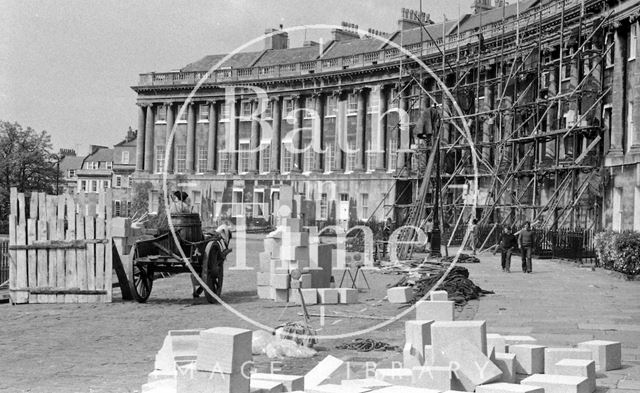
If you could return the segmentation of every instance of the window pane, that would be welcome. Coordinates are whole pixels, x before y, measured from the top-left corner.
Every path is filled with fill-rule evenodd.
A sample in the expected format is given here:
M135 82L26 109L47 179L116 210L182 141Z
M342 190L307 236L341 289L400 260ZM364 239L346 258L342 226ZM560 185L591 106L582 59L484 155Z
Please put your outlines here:
M164 171L165 148L165 147L166 146L156 146L155 151L155 161L156 159L155 172L158 173Z
M186 172L186 146L184 145L180 145L176 146L175 154L176 158L176 172L178 173L182 173Z
M198 146L197 172L199 173L203 173L207 170L208 159L207 154L208 156L207 146Z

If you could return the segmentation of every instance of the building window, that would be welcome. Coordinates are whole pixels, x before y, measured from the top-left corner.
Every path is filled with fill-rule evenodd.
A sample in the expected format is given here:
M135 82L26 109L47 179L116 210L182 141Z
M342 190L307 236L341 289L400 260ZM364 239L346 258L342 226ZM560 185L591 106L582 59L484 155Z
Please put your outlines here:
M106 163L105 161L105 165L106 169L110 169L108 170L112 169L112 163L111 161L107 161Z
M220 106L220 121L228 121L229 119L229 115L230 111L229 109L230 105L233 105L233 103L228 103L226 102Z
M334 150L334 146L333 143L326 143L325 151L324 155L325 159L325 172L330 172L334 170L335 170Z
M389 141L388 156L389 161L388 164L389 171L396 171L397 167L397 157L398 143L396 139L394 138Z
M184 145L178 145L175 149L176 168L176 172L179 173L185 173L186 171L186 146Z
M289 118L293 116L294 104L293 99L285 99L284 102L284 118Z
M155 173L160 173L164 171L165 165L165 146L156 146L155 149Z
M349 194L345 193L340 193L340 201L344 202L348 202L349 200Z
M263 112L262 117L266 119L272 119L273 117L273 102L270 100L264 100L266 101L262 101L263 108Z
M178 123L186 123L187 121L188 110L188 105L184 104L183 104L178 112L179 116L177 120Z
M192 201L193 207L194 212L201 213L202 199L202 192L199 190L194 190L192 193Z
M149 213L153 214L157 214L159 210L160 202L160 192L157 190L153 190L150 192L149 209Z
M614 64L614 34L612 33L607 33L606 37L605 38L605 50L607 51L605 57L605 66L608 68L613 66Z
M156 108L156 123L166 123L166 113L167 115L166 109L167 107L163 105L161 105Z
M87 190L87 181L85 180L81 180L80 183L80 191L86 192Z
M252 103L249 101L243 101L241 104L241 120L250 120L252 115Z
M97 192L98 190L98 181L96 180L91 180L91 192Z
M198 121L201 122L208 122L209 120L209 105L204 104L200 105L199 104Z
M121 205L121 201L117 200L114 200L114 210L113 215L116 217L120 217L122 216Z
M111 184L110 180L103 180L102 183L102 189L104 190L109 189Z
M628 50L629 54L628 56L628 60L634 60L636 57L637 42L638 30L638 23L634 22L630 27L629 41Z
M122 164L129 164L129 151L123 151L122 154L121 158Z
M244 211L243 200L243 191L241 190L233 190L232 199L232 216L236 217L239 216L243 216Z
M241 141L239 144L239 172L242 173L248 172L250 168L251 154L249 151L250 149L250 143L247 141Z
M345 171L349 172L353 171L356 165L357 154L356 149L356 145L355 141L351 141L348 143L349 151L350 151L347 155L347 164L345 170Z
M335 96L327 96L326 99L325 117L332 117L336 116L337 112L337 97Z
M308 148L303 154L303 171L306 172L310 172L313 168L315 155L313 150L312 148Z
M268 173L270 170L271 149L271 145L268 143L263 143L263 147L261 151L260 150L261 164L260 172L263 173Z
M121 188L122 186L122 176L118 175L116 175L115 178L115 187L117 188Z
M347 115L353 115L357 114L357 94L349 94L347 98Z
M321 195L320 202L320 217L318 217L322 220L327 220L328 218L328 197L326 193L322 193Z
M634 143L634 134L635 132L633 118L634 102L628 102L627 115L627 123L626 132L627 136L626 145L628 151Z
M75 177L75 169L70 169L69 171L68 169L67 176L68 178L72 178Z
M203 173L206 171L208 162L208 155L207 146L198 146L197 168L196 169L198 173Z
M255 190L254 193L254 197L252 207L252 213L253 217L264 217L266 212L264 201L264 190Z
M313 118L315 112L314 99L311 97L306 97L305 100L305 105L304 118Z
M226 152L219 152L219 164L220 172L223 173L229 173L230 169L230 153Z
M363 193L361 194L360 195L360 205L361 215L360 219L362 220L367 219L369 214L368 201L368 195L367 193Z
M376 152L371 150L373 149L372 145L372 141L367 142L367 147L366 158L367 160L366 165L367 171L372 171L375 169L376 157Z
M282 164L281 162L282 173L287 173L291 172L293 161L293 155L291 151L289 150L292 148L291 143L283 143L282 148Z
M562 73L562 80L565 80L570 79L571 75L571 64L563 64L562 70L561 75Z

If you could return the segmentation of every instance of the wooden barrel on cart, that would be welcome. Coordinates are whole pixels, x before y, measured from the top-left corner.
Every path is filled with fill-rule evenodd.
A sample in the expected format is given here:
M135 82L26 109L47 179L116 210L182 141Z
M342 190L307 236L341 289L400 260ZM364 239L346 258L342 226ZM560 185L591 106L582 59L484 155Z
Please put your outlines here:
M185 240L192 242L197 242L203 240L202 226L200 216L198 213L172 213L171 218L176 231L180 230L180 237Z

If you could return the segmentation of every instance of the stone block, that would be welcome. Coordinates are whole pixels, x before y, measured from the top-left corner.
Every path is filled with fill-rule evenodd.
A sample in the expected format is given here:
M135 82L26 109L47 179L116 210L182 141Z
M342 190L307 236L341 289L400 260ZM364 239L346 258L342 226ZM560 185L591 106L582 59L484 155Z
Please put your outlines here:
M476 344L464 338L457 337L454 341L448 341L447 345L443 346L441 350L436 346L436 338L432 337L436 359L436 365L454 365L453 370L454 374L457 378L465 391L472 391L479 385L499 381L502 375L500 369L478 348ZM432 334L436 331L435 326L432 326Z
M352 283L349 276L348 268L344 268L332 267L332 276L336 287L344 286L351 287Z
M111 218L111 234L113 237L126 238L130 236L131 232L131 218L115 217Z
M285 230L282 235L282 244L285 246L305 246L305 247L309 245L309 232L293 232Z
M525 385L519 384L499 382L500 383L495 383L477 386L476 393L544 393L544 389L536 386Z
M591 360L577 359L564 359L555 364L554 368L551 374L585 377L589 380L589 392L592 393L596 390L596 370L595 361Z
M516 355L512 354L502 353L496 353L494 359L492 359L493 363L500 369L502 373L501 382L510 383L516 383Z
M390 386L392 385L387 382L381 381L374 378L366 378L362 379L343 380L341 385L359 388L371 389L375 389Z
M280 252L281 240L277 238L271 237L267 237L263 239L264 250L264 256L262 255L260 256L262 262L262 258L280 258Z
M577 359L592 360L592 353L589 349L571 348L545 348L544 363L544 372L551 374L550 370L554 369L555 364L564 359Z
M435 301L448 301L448 295L447 291L443 290L435 290L437 291L432 291L430 295L430 300Z
M414 320L405 321L405 343L410 345L417 350L424 360L424 347L431 344L431 326L434 321Z
M259 271L256 276L257 286L267 286L271 285L271 276L269 272Z
M538 341L536 339L530 336L522 335L503 335L505 342L508 345L523 344L534 344Z
M271 286L275 288L276 289L289 289L290 279L290 275L288 274L271 274Z
M320 288L317 290L318 294L318 300L320 304L338 304L339 295L338 293L338 289L332 288Z
M280 289L274 288L275 290L275 295L274 300L277 302L289 302L289 289Z
M250 379L241 372L228 374L220 372L213 372L197 370L194 368L190 370L184 370L177 374L176 383L176 393L209 393L213 392L220 393L246 393L250 391Z
M516 373L521 374L540 374L544 372L545 360L545 346L530 344L517 344L509 346L509 353L516 355Z
M154 370L148 374L147 381L147 383L150 383L161 380L165 380L169 379L171 380L175 380L177 373L176 369L172 369L174 370Z
M156 355L155 360L154 369L159 370L174 371L176 366L176 358L182 356L193 356L197 354L198 345L200 338L200 334L201 330L170 330L165 338L163 345Z
M214 371L226 373L236 373L241 372L244 364L252 360L252 331L243 329L227 327L215 327L200 332L200 339L198 344L196 366L197 370L204 371Z
M252 373L251 376L251 381L258 380L271 381L280 382L283 386L285 392L291 392L295 391L304 390L304 376L292 375L277 374L269 373Z
M332 267L337 268L343 268L347 266L347 253L343 245L342 248L332 248L331 253Z
M272 260L270 252L265 251L259 253L259 265L260 269L258 269L262 272L267 272L271 271L271 260Z
M272 295L272 287L270 286L258 286L257 288L257 292L258 298L262 299L266 299L273 300Z
M354 374L349 367L348 363L330 355L328 355L304 376L304 382L305 390L309 391L313 388L321 384L331 384L338 383L345 379L350 379Z
M416 387L432 389L439 391L452 390L452 372L450 366L423 366L421 367L416 367L412 368L413 378L412 386Z
M405 343L403 350L403 367L408 369L412 369L415 367L420 367L424 364L424 360L419 350L414 347L412 347L410 343Z
M310 267L322 268L330 271L332 266L332 251L334 248L334 246L330 244L311 243L309 246L309 257Z
M394 385L386 387L373 391L376 393L440 393L438 390L408 386L397 385Z
M521 384L542 387L545 393L589 393L589 383L586 377L569 376L549 374L534 374L522 380Z
M313 288L312 283L312 274L308 273L301 275L300 282L301 288Z
M375 374L375 378L382 381L387 382L394 385L398 385L411 386L413 379L413 374L412 369L406 368L377 368Z
M250 378L250 393L280 393L284 391L283 383L277 381L263 380L256 379Z
M431 344L434 350L436 365L443 365L438 363L439 358L445 348L453 342L461 340L466 340L476 348L484 355L487 356L486 332L486 325L485 321L435 321L431 326Z
M301 232L302 230L302 226L301 219L297 218L285 218L283 222L283 224L287 231L294 232Z
M349 288L338 288L338 295L339 303L342 304L353 304L358 302L358 296L359 294L357 289Z
M416 304L416 320L423 320L448 321L453 321L454 317L454 301L418 301Z
M492 348L495 348L495 353L507 353L506 342L503 336L499 334L487 333L487 352L490 353L492 352Z
M578 344L578 348L586 349L592 351L592 358L595 362L596 370L601 372L618 369L622 367L621 358L622 360L621 347L621 343L619 342L599 340L593 340L584 342Z
M290 286L291 290L301 288L301 283L299 279L291 279Z
M431 345L426 345L425 344L423 353L424 355L424 361L423 365L426 366L432 366L435 364L433 346Z
M280 259L290 261L296 261L307 262L306 265L301 267L308 267L309 255L309 251L308 247L304 246L296 246L282 245L280 252Z
M300 304L300 293L299 295L298 289L289 289L288 300L288 302L299 304Z
M318 304L318 294L317 289L313 288L304 288L306 289L301 289L301 292L306 305L313 305Z
M408 303L413 297L413 291L412 287L394 287L387 290L387 298L390 303Z

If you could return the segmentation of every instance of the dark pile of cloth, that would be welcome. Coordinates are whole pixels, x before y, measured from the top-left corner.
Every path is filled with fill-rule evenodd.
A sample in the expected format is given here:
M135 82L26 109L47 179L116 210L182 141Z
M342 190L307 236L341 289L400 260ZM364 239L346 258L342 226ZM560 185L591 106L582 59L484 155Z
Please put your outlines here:
M463 263L461 264L470 263L478 263L481 261L475 256L470 255L462 253L461 253L457 263ZM443 263L450 263L454 261L455 255L453 256L442 257L440 261Z

